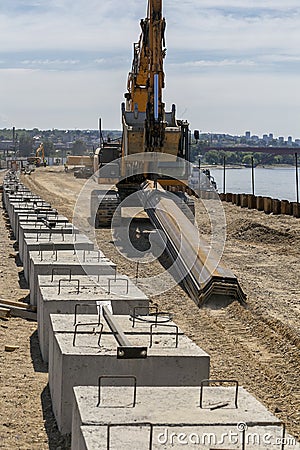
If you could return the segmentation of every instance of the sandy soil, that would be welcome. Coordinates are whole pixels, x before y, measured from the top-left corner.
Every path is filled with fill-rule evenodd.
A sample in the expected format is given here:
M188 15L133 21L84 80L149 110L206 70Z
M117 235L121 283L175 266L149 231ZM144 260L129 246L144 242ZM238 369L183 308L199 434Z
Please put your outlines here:
M167 293L152 298L161 309L172 311L179 326L198 344L211 355L211 378L234 378L288 425L286 429L300 439L300 385L299 381L300 353L300 305L299 300L300 262L299 258L300 244L300 220L289 216L274 216L224 203L227 226L227 237L223 261L237 276L248 297L246 309L235 302L225 309L199 309L178 285ZM0 321L1 404L0 448L11 449L22 449L67 448L57 431L49 400L46 369L40 358L36 335L36 324L18 319L11 319L7 322ZM61 169L41 168L24 179L27 185L72 220L74 203L85 181L75 179L71 173L65 174ZM26 296L29 291L17 287L21 269L16 266L14 258L9 258L9 253L16 253L5 222L5 217L0 210L1 258L0 276L1 296L14 299ZM97 239L103 252L117 264L119 272L125 272L131 276L135 276L137 265L120 256L114 245L110 229L97 230ZM197 222L204 236L209 236L209 221L199 204L197 208ZM160 270L158 263L139 266L139 276L150 276ZM15 353L5 353L3 349L6 342L21 346Z

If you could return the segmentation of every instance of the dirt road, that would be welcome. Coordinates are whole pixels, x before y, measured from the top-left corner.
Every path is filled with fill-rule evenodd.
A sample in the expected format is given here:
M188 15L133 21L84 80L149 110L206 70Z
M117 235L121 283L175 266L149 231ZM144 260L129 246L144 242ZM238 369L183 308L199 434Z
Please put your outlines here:
M199 345L211 355L211 378L234 378L288 425L287 429L299 439L300 435L300 280L300 220L289 216L275 216L252 210L248 210L229 204L223 204L227 225L227 237L223 261L237 276L247 296L248 307L244 308L235 303L222 310L204 308L199 310L178 285L167 293L152 298L161 309L172 311L179 326ZM19 419L0 426L0 437L18 434L20 446L2 448L47 448L47 437L41 412L41 401L37 400L46 388L46 374L38 371L34 375L34 366L28 353L29 345L28 340L24 344L24 355L20 361L12 354L5 355L1 347L1 371L5 386L1 387L3 400L9 417L14 417L19 404L23 402L23 422L27 419L32 425L25 434ZM59 169L41 168L26 178L25 183L71 220L76 199L85 181L75 179L71 173L58 173ZM97 240L104 253L118 265L118 271L134 277L137 265L122 257L115 248L109 229L97 230ZM4 331L9 337L19 335L27 340L34 332L35 324L13 319ZM196 209L198 225L205 236L209 236L209 222L199 204ZM149 277L159 269L159 263L139 267L139 276ZM48 434L55 445L62 445L50 415L47 424L51 423L52 435L48 428ZM30 383L19 384L19 371L30 377ZM22 398L24 386L30 387L32 392L27 399ZM13 242L5 241L4 253L8 252ZM44 394L43 409L49 410L50 406ZM10 266L8 273L16 272L16 268ZM6 283L0 278L1 286ZM37 441L32 441L34 435Z

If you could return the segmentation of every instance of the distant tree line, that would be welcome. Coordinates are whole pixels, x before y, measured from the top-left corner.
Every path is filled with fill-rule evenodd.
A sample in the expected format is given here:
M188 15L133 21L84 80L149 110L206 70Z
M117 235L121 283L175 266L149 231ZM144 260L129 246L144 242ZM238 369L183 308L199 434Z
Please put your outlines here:
M230 152L221 150L212 150L205 152L203 148L199 152L199 146L192 146L191 153L192 161L198 162L199 156L200 153L201 157L201 162L205 164L214 165L222 165L224 160L225 155L226 164L233 165L240 165L251 166L251 159L253 156L254 165L269 165L284 164L293 165L295 161L294 160L294 154L278 155L266 153L239 152L239 151L234 152Z

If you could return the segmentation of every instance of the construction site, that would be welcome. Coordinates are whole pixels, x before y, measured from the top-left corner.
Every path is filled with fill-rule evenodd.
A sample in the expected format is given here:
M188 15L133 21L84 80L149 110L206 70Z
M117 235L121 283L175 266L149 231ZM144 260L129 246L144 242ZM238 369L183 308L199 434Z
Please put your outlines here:
M132 69L129 73L125 102L121 104L122 140L104 141L100 130L100 146L88 160L88 170L74 173L63 166L45 166L43 153L35 170L18 170L18 166L0 172L2 195L0 222L1 247L0 270L0 368L1 415L0 449L131 450L196 448L211 450L300 449L300 307L299 303L300 241L299 204L230 193L219 195L207 171L199 174L198 190L190 187L188 181L191 171L188 122L177 118L175 104L168 113L163 102L165 42L165 25L161 0L149 0L145 19L141 20L141 35L134 45Z

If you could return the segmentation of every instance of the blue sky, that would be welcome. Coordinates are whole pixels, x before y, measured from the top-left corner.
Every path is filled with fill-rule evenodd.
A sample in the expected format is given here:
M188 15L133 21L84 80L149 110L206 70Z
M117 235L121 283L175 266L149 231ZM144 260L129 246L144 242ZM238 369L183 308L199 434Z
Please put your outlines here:
M258 135L272 132L276 135L300 137L300 0L201 0L164 0L163 4L167 25L167 56L165 61L166 83L164 98L168 110L174 102L177 106L177 116L190 121L191 128L209 132L224 132L243 134L247 129ZM126 87L128 71L131 67L133 42L137 41L140 32L139 22L146 14L147 0L52 0L0 0L0 127L43 128L97 128L98 117L102 117L104 128L120 129L120 107Z

